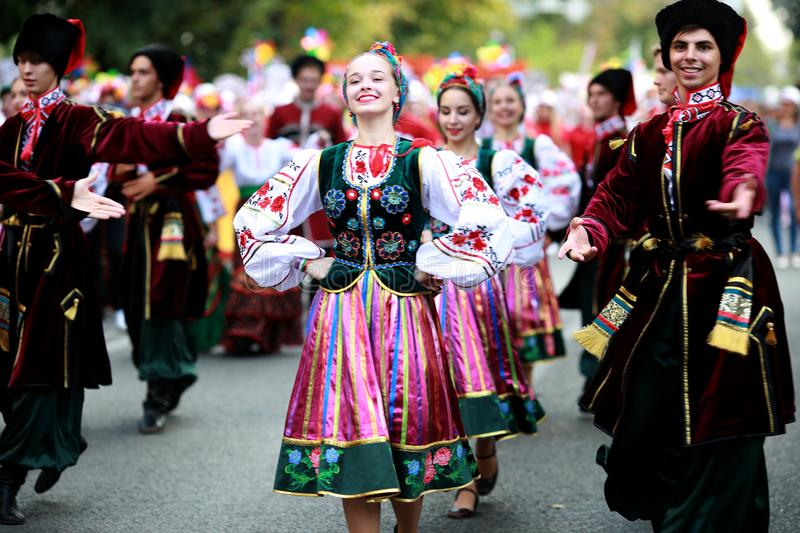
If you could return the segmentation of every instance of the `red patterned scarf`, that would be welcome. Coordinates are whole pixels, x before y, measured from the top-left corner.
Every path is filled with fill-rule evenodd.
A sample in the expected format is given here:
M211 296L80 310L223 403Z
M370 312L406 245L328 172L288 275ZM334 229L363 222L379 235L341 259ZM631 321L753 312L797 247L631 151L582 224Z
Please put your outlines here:
M719 82L703 88L689 94L685 104L681 102L677 87L674 92L679 105L673 106L667 111L669 118L667 126L662 130L666 146L666 150L662 168L662 176L667 183L667 188L669 195L670 210L675 208L675 196L673 170L673 152L675 144L674 135L674 123L688 123L700 120L709 114L711 110L723 100L723 94Z
M43 95L34 101L29 97L26 101L20 113L26 124L25 139L21 156L21 160L26 163L30 161L44 124L56 106L66 98L63 92L58 86L49 92Z

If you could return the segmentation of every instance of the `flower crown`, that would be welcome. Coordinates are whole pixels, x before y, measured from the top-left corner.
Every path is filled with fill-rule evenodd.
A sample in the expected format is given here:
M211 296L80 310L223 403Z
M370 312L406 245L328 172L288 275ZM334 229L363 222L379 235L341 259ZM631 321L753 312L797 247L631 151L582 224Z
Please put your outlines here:
M475 66L470 64L465 64L460 69L445 76L437 90L436 96L438 101L444 91L449 88L454 87L461 87L467 89L476 102L479 114L483 115L485 108L485 97L482 85L477 80L477 70Z

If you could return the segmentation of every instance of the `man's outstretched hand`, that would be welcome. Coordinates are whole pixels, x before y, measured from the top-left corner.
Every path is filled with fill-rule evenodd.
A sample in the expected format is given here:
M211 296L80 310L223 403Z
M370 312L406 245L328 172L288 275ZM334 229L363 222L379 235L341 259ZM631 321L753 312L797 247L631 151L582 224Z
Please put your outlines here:
M70 204L72 208L89 213L88 217L96 219L105 220L111 218L120 218L125 214L125 210L122 205L108 198L98 195L91 191L90 187L97 179L97 174L80 180L75 183L72 200Z
M209 120L207 124L207 131L209 136L215 140L221 140L243 131L251 127L253 123L249 120L236 119L237 112L231 112L218 115Z
M713 212L717 212L730 219L734 219L743 220L749 218L752 213L757 190L756 181L753 179L740 184L734 189L732 202L722 202L718 200L709 200L705 202L708 210Z
M588 234L583 225L583 220L578 217L574 217L570 223L568 236L566 240L559 250L558 255L559 260L567 257L573 261L581 263L590 261L597 255L598 251L597 247L591 245Z

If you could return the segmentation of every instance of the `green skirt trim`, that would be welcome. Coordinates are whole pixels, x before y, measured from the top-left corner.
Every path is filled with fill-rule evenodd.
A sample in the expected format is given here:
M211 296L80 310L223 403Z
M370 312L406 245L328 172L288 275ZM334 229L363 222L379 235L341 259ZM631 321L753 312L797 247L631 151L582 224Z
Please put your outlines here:
M289 442L282 442L274 486L275 492L303 496L319 496L327 494L345 498L365 497L373 499L394 498L412 502L428 492L454 489L468 484L477 477L477 464L466 439L459 439L452 442L435 444L422 449L405 449L393 446L387 441L341 446L323 443L306 445Z
M61 389L41 387L37 388L16 389L8 392L13 396L10 416L6 420L6 426L0 437L0 464L7 464L32 469L49 468L60 472L75 464L85 448L85 443L81 436L81 424L84 395L84 389L80 387Z
M538 422L542 420L546 414L544 409L537 399L532 399L526 396L510 395L501 398L501 409L506 421L509 434L500 436L499 439L509 438L521 434L536 434L538 431Z
M558 358L564 357L566 353L562 329L557 329L550 333L539 333L524 337L522 345L518 350L521 362L527 364L543 361L549 361ZM552 355L548 354L547 343L547 337L552 337L554 347Z
M495 436L508 433L509 429L507 420L503 410L502 402L495 393L482 396L467 396L459 398L459 406L467 438L475 438Z

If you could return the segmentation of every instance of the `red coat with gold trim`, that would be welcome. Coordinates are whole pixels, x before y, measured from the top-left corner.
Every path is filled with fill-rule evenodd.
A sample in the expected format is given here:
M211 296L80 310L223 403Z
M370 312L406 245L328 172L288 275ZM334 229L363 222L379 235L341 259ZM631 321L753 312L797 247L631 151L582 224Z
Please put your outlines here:
M682 442L687 445L740 436L783 434L786 424L794 420L794 393L782 303L772 265L759 243L752 238L747 241L752 252L753 292L748 354L743 356L709 346L706 339L714 326L721 296L730 272L730 265L740 251L725 253L692 252L676 257L648 256L645 273L631 314L612 337L599 369L580 403L595 413L595 424L612 435L626 407L630 367L636 364L640 342L665 298L677 297L687 320L673 325L677 346L682 346L682 396L674 408L683 414ZM717 240L751 228L754 218L735 224L707 209L705 202L711 199L730 201L734 189L751 175L760 180L756 206L759 210L764 198L763 183L769 147L766 129L756 114L724 101L714 107L706 117L694 122L676 123L674 157L675 209L668 206L668 188L661 171L665 153L664 131L669 117L663 113L637 126L628 137L624 154L594 195L583 216L588 218L585 227L602 255L613 238L646 224L651 235L665 242L682 242L702 234ZM776 343L765 342L770 325L774 331Z
M123 265L124 305L129 326L137 327L130 322L145 319L175 319L198 318L203 315L208 286L206 257L204 247L204 233L192 191L213 186L219 174L219 159L216 152L206 157L178 166L150 165L149 169L160 183L158 189L143 199L129 204ZM166 120L173 122L187 122L187 116L172 111ZM137 172L133 171L117 179L121 181L137 178Z
M58 217L51 213L16 213L6 209L6 236L0 248L0 291L5 291L10 304L5 309L19 309L18 326L10 330L10 353L6 352L0 370L0 382L8 387L45 386L68 387L77 385L92 388L111 383L111 372L103 334L100 309L94 289L93 274L87 266L88 248L77 217ZM44 124L30 162L30 170L43 180L61 179L68 182L87 177L92 162L101 161L131 163L144 161L174 164L216 155L215 142L208 137L204 123L181 125L172 123L146 124L142 120L113 118L101 109L63 101L53 109ZM25 123L20 115L16 115L0 126L0 160L19 167ZM6 312L0 319L8 322L15 313Z

